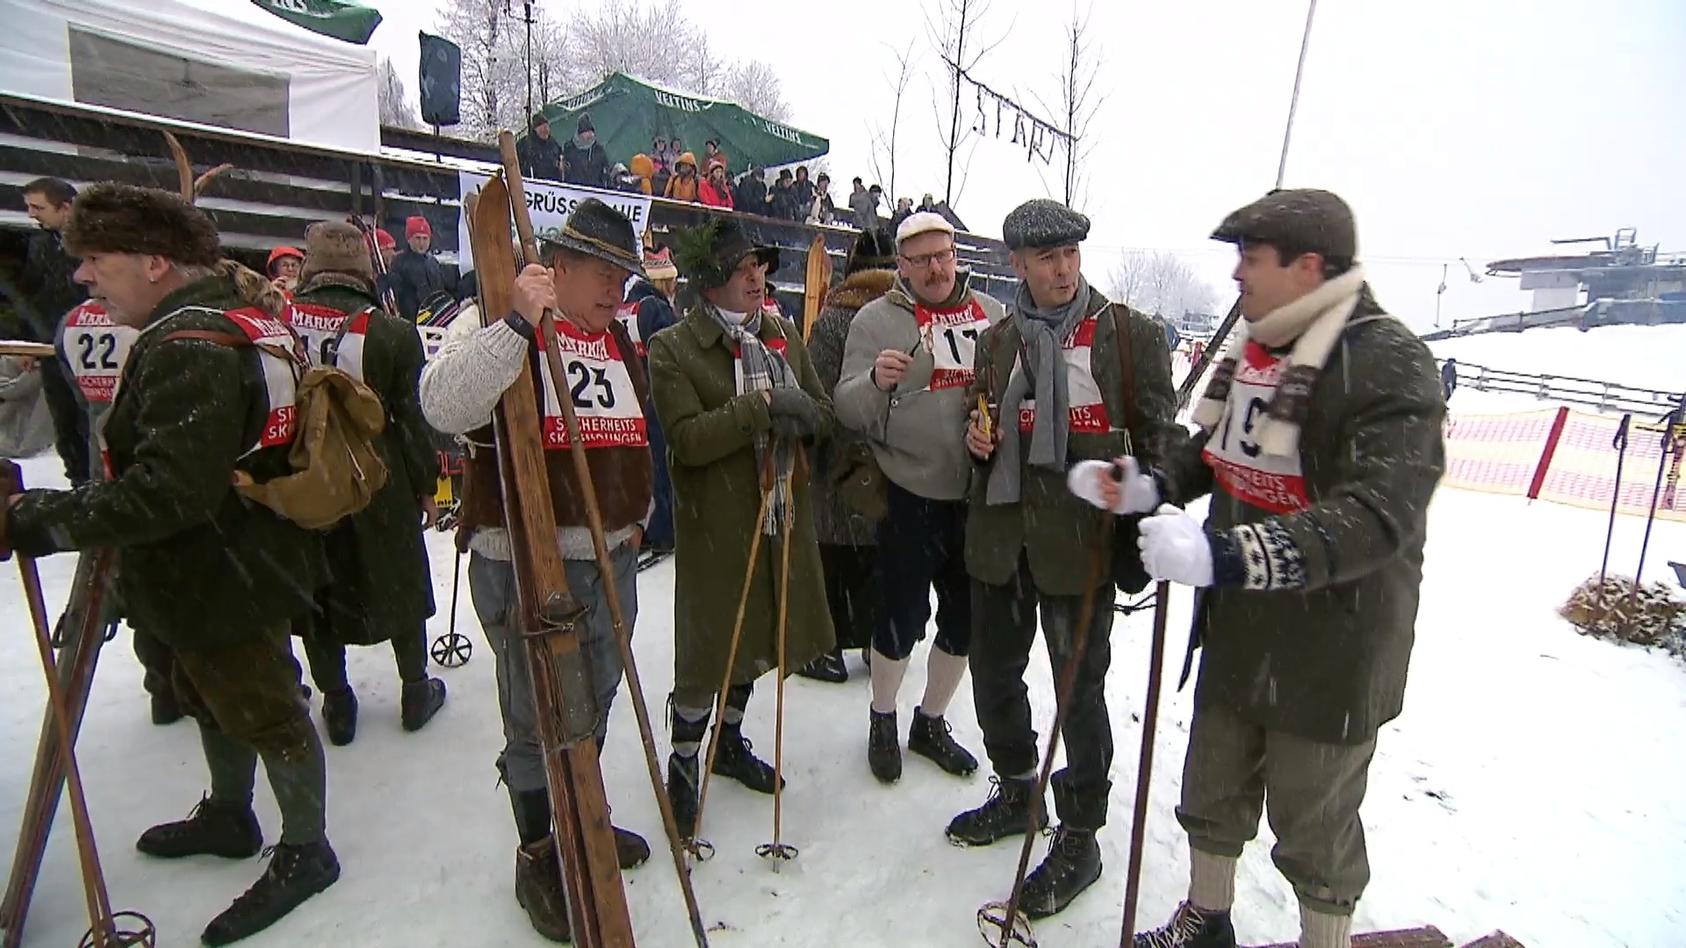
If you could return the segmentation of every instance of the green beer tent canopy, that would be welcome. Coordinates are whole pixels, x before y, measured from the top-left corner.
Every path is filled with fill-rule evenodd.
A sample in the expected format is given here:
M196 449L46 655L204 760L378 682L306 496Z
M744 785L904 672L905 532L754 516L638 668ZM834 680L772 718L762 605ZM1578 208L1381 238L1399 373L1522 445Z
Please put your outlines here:
M588 113L611 162L628 163L634 154L650 152L654 137L681 138L686 150L695 153L701 174L705 141L714 139L729 158L733 175L751 167L768 167L812 159L828 152L830 143L824 138L766 119L729 102L670 91L624 73L614 73L595 87L578 95L544 105L540 110L551 123L551 135L560 142L573 137L580 114Z

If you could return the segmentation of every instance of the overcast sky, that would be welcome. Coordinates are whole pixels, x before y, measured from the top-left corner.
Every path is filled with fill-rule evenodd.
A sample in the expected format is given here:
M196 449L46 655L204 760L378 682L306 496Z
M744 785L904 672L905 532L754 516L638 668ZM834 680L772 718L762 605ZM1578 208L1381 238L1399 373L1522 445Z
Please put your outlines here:
M1529 298L1500 277L1472 285L1458 264L1545 251L1551 238L1612 235L1618 227L1637 227L1640 243L1686 252L1686 2L1631 0L1322 0L1318 6L1284 183L1333 189L1354 205L1361 251L1383 305L1419 327L1432 322L1442 262L1453 267L1443 302L1446 319L1522 310ZM1304 0L1095 0L1089 25L1107 99L1092 131L1091 187L1083 208L1096 222L1084 259L1089 278L1100 285L1125 247L1176 251L1230 299L1233 251L1206 238L1227 211L1263 193L1274 180L1306 7ZM898 189L910 198L942 190L942 157L931 107L941 68L925 38L923 0L855 0L830 6L796 2L740 7L709 0L683 0L722 57L759 57L778 70L795 125L830 139L832 175L843 182L868 173L869 127L891 107L892 48L914 39L920 73L907 97L899 154ZM1069 0L994 0L978 35L1003 41L974 71L981 80L1027 104L1055 100ZM1060 192L1059 162L1038 172L1006 137L968 142L970 178L955 207L974 230L999 237L1001 220L1019 201ZM441 0L363 0L386 16L371 44L393 60L414 97L417 29L432 29ZM550 13L565 20L574 3L543 0Z

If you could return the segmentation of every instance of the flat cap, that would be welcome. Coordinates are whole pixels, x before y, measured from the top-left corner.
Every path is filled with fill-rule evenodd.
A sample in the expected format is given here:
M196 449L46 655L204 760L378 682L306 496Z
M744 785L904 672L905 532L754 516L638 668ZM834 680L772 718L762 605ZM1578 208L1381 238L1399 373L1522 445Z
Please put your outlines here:
M1024 203L1009 213L1003 224L1003 238L1009 250L1049 248L1081 242L1087 238L1091 224L1086 216L1056 201L1045 199L1036 199Z
M1229 214L1211 235L1213 239L1238 244L1248 241L1264 243L1300 253L1310 252L1350 260L1357 257L1356 225L1352 211L1343 199L1329 191L1314 189L1286 189L1275 191Z

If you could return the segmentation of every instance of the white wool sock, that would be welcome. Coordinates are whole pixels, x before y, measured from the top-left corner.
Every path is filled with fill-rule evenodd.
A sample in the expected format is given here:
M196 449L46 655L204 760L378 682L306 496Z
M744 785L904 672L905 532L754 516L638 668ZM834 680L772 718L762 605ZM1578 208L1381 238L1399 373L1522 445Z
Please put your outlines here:
M1189 901L1195 908L1209 912L1227 912L1233 907L1237 858L1217 855L1190 847L1191 860Z
M1352 919L1350 915L1335 915L1315 910L1302 901L1300 905L1301 925L1302 932L1299 943L1302 948L1350 948Z
M927 662L927 683L924 695L919 705L919 711L930 717L943 717L968 668L968 657L950 654L934 646L929 652Z
M871 664L872 699L871 707L874 712L885 714L894 713L897 707L897 696L909 663L909 659L892 660L874 648Z

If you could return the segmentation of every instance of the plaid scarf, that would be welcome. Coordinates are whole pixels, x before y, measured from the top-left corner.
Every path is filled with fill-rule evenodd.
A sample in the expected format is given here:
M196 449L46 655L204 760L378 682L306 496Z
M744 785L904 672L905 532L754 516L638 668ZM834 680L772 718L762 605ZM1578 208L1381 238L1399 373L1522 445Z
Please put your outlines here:
M747 315L725 313L713 305L705 304L705 309L731 343L735 353L736 393L742 394L798 387L795 375L785 357L765 344L760 338L762 311L758 310ZM769 431L755 433L753 441L757 471L764 469L771 451L774 479L771 488L773 492L763 530L766 535L776 535L791 516L792 505L787 485L792 473L795 455L794 446L785 439L774 439Z
M1229 412L1246 408L1230 404L1236 367L1249 341L1255 339L1271 350L1292 347L1277 388L1258 431L1258 442L1270 456L1292 456L1298 452L1300 429L1310 410L1310 392L1333 348L1366 289L1364 269L1358 266L1328 281L1314 291L1275 310L1253 323L1240 322L1193 414L1193 420L1206 432L1214 431Z

